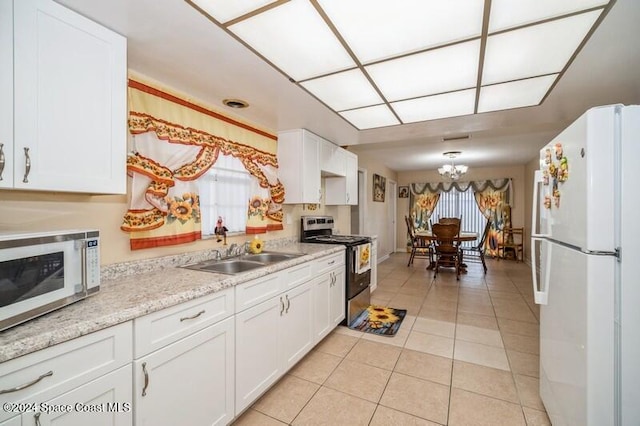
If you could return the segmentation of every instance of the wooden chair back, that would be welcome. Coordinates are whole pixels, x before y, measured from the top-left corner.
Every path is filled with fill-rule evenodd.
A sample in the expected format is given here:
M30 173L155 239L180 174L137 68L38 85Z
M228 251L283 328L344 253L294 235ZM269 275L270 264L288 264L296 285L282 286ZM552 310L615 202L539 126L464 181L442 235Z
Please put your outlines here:
M454 253L458 251L458 244L455 240L459 232L459 225L451 223L449 224L437 223L433 225L432 233L436 237L435 244L437 253Z
M477 248L481 250L484 249L484 245L485 245L488 234L491 227L491 219L488 219L484 229L480 240L477 246Z
M459 235L461 227L461 222L462 218L450 217L443 217L445 218L440 218L438 223L443 224L453 224L457 226L458 231L455 235Z

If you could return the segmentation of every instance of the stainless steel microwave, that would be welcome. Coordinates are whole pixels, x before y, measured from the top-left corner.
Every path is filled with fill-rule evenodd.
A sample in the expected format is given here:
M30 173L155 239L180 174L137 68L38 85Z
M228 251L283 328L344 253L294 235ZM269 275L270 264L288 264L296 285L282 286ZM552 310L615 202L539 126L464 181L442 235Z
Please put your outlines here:
M100 286L100 253L99 230L68 230L42 233L0 233L0 331L47 313L82 299L98 291Z

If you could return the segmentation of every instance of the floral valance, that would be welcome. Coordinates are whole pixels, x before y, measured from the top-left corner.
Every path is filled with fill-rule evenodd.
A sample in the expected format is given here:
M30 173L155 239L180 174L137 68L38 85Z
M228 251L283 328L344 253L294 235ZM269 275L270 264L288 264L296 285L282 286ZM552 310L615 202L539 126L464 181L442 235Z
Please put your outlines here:
M505 192L506 202L510 204L510 200L512 196L512 179L508 178L504 178L500 179L479 181L470 181L462 182L458 181L444 182L416 183L410 183L410 190L412 194L417 195L428 193L435 193L448 192L455 189L461 192L464 192L470 189L474 192L482 192L488 189L500 192Z
M258 233L282 228L282 215L281 204L284 199L284 188L277 177L277 139L274 135L215 112L181 95L175 95L164 89L160 90L136 79L129 79L129 130L133 138L132 149L127 161L128 170L133 179L130 208L125 215L121 229L131 233L131 248L135 249L183 243L200 239L200 211L198 190L195 181L212 167L220 155L232 156L240 160L248 172L255 178L258 186L264 189L264 214L259 215L261 223L253 223L249 214L247 224L247 232Z

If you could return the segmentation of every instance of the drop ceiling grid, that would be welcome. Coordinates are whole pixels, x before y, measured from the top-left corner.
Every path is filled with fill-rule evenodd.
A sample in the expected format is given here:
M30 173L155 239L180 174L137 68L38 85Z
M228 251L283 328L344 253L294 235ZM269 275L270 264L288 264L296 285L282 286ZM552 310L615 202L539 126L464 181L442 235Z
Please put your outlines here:
M512 0L450 0L446 2L431 0L406 0L399 2L360 0L301 0L283 1L247 0L236 2L216 0L187 0L293 81L359 129L378 127L507 109L538 105L545 99L615 0L576 0L561 2L554 0L522 0L515 9ZM561 48L558 54L551 53L550 45ZM317 34L309 39L300 34ZM469 109L469 96L474 99Z

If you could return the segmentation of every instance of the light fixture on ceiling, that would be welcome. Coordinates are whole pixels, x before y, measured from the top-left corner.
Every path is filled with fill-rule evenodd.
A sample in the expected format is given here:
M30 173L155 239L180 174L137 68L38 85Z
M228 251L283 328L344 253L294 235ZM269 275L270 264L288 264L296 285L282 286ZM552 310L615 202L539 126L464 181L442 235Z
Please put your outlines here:
M360 130L540 105L559 81L604 17L615 4L615 0L520 0L516 2L509 0L404 0L402 9L393 2L314 0L246 0L234 2L219 0L185 0L305 90Z
M238 109L247 108L249 105L249 103L243 100L237 99L225 99L221 102L226 106L227 106L231 108Z
M459 151L449 151L442 154L450 159L450 164L446 164L437 169L441 176L454 180L458 179L467 172L468 168L466 165L454 165L454 159L462 153Z

